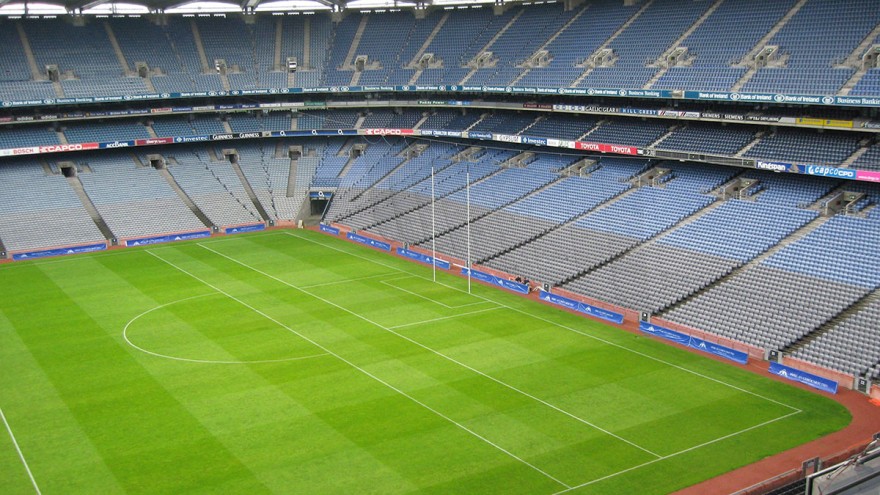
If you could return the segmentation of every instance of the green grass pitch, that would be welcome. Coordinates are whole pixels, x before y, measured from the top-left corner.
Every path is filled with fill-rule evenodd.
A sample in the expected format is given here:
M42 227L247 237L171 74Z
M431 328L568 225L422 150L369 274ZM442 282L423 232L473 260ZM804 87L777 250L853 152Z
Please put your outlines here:
M0 266L0 405L7 428L0 430L0 492L7 494L135 493L444 494L665 494L843 428L850 419L845 409L832 400L654 341L475 283L470 295L464 279L440 273L434 284L430 268L306 230L275 232Z

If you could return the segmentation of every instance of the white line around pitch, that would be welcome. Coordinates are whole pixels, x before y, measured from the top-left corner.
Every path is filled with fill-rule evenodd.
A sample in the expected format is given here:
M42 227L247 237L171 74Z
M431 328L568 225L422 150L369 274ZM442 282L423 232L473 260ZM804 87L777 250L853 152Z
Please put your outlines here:
M441 321L476 314L502 309L505 309L500 306L496 306L494 307L458 314L426 320L387 327L387 329L396 329L409 327Z
M368 280L381 277L386 277L390 275L386 273L342 280L338 280L329 282L307 285L302 287L307 288L316 288L337 285L360 281Z
M536 402L540 403L566 416L657 458L662 457L654 452L576 415L546 401L457 360L379 323L372 320L360 314L272 275L244 263L236 259L208 247L199 245L204 249L246 268L301 292L371 324L383 330L426 350L438 356L473 372Z
M510 457L564 487L570 488L570 486L537 467L458 422L436 410L407 393L366 370L360 367L324 346L256 308L215 286L171 262L150 251L144 251L152 256L205 285L224 295L284 328L356 370L452 424ZM202 247L207 250L214 251L207 247Z
M3 422L10 437L21 461L24 466L36 493L40 495L41 491L27 462L10 426L1 407L0 410L0 418L2 418Z
M157 357L175 361L202 364L218 364L222 365L235 364L260 364L290 362L303 360L326 356L327 354L323 353L279 359L265 360L209 360L185 358L158 353L141 347L131 341L128 336L128 331L131 324L143 317L153 312L175 304L199 298L217 295L220 293L207 293L181 299L157 306L147 310L137 315L127 322L123 329L122 336L126 343L131 347L143 353Z
M392 280L384 280L379 283L414 296L434 303L449 309L458 309L488 303L488 301L480 301L454 306L445 304L441 301L425 296L390 283ZM393 279L397 281L401 279ZM406 278L412 278L411 276ZM308 288L307 286L302 288Z
M802 412L799 408L792 406L762 395L681 366L602 338L565 325L510 306L492 299L473 294L473 296L499 305L508 309L583 336L646 358L714 382L767 401L787 408L793 411ZM361 259L405 273L424 280L431 281L431 279L401 269L397 267L332 246L285 231L286 235ZM468 292L458 288L437 282L446 287L464 293Z
M629 468L574 486L568 488L555 493L552 495L559 495L597 483L641 468L667 459L675 457L711 444L713 444L755 429L759 428L787 418L802 412L798 410L777 418L744 429L688 448Z

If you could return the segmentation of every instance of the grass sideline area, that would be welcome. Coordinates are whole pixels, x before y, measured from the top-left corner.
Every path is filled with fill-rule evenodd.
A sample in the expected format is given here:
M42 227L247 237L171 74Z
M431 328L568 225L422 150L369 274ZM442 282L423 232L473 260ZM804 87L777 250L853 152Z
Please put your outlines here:
M60 493L333 493L666 494L844 428L851 418L843 406L829 399L728 365L479 284L468 295L466 280L439 272L435 284L427 267L311 231L277 231L0 266L0 407L7 426L0 437L0 492L5 494Z

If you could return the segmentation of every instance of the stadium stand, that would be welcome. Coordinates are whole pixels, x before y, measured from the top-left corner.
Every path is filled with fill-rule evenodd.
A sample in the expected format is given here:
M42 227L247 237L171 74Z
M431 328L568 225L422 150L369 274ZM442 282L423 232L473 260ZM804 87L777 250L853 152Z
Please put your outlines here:
M880 171L880 143L879 143L872 146L860 157L851 164L852 168L867 170Z
M880 299L875 299L852 315L789 354L793 357L856 376L867 375L876 378L880 369L876 365L880 360L880 347L872 327L880 320Z
M78 143L122 141L126 141L134 139L145 139L150 137L145 127L137 122L127 121L119 121L107 122L72 123L64 125L64 133L69 142Z
M77 156L81 165L88 165L92 172L80 174L83 187L101 216L118 239L140 238L155 235L206 230L205 226L181 200L170 186L160 177L155 169L148 167L137 167L131 156L109 156L98 153ZM147 212L161 212L161 214L147 214Z
M2 20L4 74L0 75L0 98L45 98L242 89L361 85L460 84L501 86L677 89L831 95L842 92L861 96L878 95L878 70L870 67L848 87L844 86L856 72L862 53L857 53L880 22L871 0L816 0L755 3L749 0L700 1L656 0L646 3L599 0L567 10L560 3L507 7L498 16L489 6L435 11L420 19L407 12L349 13L336 23L328 15L286 16L279 23L270 16L256 16L252 23L239 16L170 17L158 25L144 18L85 19L75 24L61 20ZM757 67L751 57L765 47L774 47L766 66ZM15 24L22 25L36 64L32 68ZM287 74L275 59L285 62L289 56L300 61L297 73ZM58 65L60 82L57 90L49 80L45 67ZM280 51L276 56L276 30L281 26ZM671 53L679 53L674 63L662 59ZM64 48L86 44L85 51ZM735 21L747 14L749 23Z
M684 66L678 65L671 67L650 88L655 89L680 89L685 88L708 91L727 91L745 74L747 69L740 63L758 42L794 4L796 0L782 0L762 3L750 2L725 2L691 34L681 42L680 46L688 48L686 58L688 65ZM739 20L747 17L749 22L744 23Z
M12 163L4 163L0 170L0 237L7 251L33 251L52 248L101 243L106 240L64 177L59 173L48 173L38 160L19 161Z
M849 0L843 3L824 0L809 0L803 6L767 44L779 47L785 59L785 67L766 67L759 69L753 78L743 87L743 91L760 92L780 92L810 94L835 94L856 70L851 68L835 68L835 65L845 60L880 21L880 14L871 0Z
M192 148L190 149L174 149L167 157L168 170L181 187L198 207L216 226L221 227L258 223L263 222L248 197L244 187L228 161L212 161L203 149Z
M634 126L631 120L615 118L616 119L608 119L599 125L595 130L584 136L584 140L603 143L627 144L632 146L647 147L668 131L669 123L661 120L641 122Z
M770 160L797 161L805 163L840 164L857 150L859 145L859 137L848 134L833 132L819 134L801 130L783 129L778 129L775 133L765 137L757 145L747 152L745 156Z
M11 128L4 128L0 135L0 147L8 149L13 148L19 148L44 145L59 144L60 142L56 133L52 129L41 126L30 125Z
M521 132L523 134L541 137L551 137L561 139L576 140L585 135L597 125L597 121L596 117L588 115L579 116L557 115L551 115L544 117L537 117L534 123Z
M717 124L700 123L698 124L690 124L681 128L677 129L659 143L653 146L658 149L681 150L709 153L723 155L733 155L742 149L754 139L756 133L754 128L728 126Z

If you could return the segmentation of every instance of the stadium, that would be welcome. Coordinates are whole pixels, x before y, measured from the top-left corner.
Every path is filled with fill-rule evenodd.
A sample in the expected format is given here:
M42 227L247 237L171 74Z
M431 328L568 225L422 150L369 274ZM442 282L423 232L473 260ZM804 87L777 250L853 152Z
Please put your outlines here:
M25 2L0 0L0 445L1 493L564 494L728 495L875 494L880 490L880 13L876 0L571 0L558 1L245 0L241 3L169 0Z

